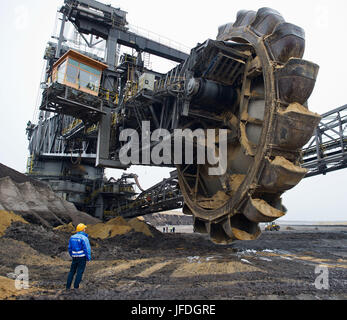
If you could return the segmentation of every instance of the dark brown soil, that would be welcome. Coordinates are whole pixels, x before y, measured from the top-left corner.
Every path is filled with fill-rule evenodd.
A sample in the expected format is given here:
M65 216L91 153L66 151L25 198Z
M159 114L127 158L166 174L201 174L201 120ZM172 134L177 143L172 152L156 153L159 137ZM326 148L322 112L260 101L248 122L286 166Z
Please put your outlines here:
M66 252L69 234L32 225L27 225L17 222L8 229L4 237L0 239L0 277L12 272L17 264L26 264L30 271L30 283L32 288L39 288L39 291L15 297L16 299L71 300L99 299L104 300L135 300L139 299L152 300L165 300L254 299L347 299L347 231L316 231L299 232L295 231L265 232L258 240L249 242L236 242L227 246L214 245L206 236L197 234L162 234L156 230L153 238L140 233L133 232L110 239L91 241L93 261L88 264L81 287L78 291L65 291L64 287L70 264L69 258ZM314 269L319 265L327 266L329 271L329 289L317 289L314 284L317 276Z

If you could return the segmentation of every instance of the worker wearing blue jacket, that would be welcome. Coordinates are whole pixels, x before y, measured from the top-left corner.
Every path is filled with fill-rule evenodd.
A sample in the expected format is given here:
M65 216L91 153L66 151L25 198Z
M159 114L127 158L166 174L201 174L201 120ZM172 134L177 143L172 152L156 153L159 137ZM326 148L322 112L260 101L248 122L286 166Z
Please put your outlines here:
M91 261L91 249L89 240L88 235L85 231L87 227L83 224L79 224L76 229L77 233L70 238L69 243L68 249L69 253L72 258L72 262L66 285L66 289L69 290L71 287L72 281L76 273L76 277L74 283L74 288L78 289L84 273L87 261Z

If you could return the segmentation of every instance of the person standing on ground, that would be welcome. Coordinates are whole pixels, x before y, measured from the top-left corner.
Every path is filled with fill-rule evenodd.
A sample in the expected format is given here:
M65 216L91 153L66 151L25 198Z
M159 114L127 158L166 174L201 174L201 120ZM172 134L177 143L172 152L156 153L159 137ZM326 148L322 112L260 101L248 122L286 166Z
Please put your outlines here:
M84 273L87 261L91 261L91 250L90 243L88 238L88 234L85 232L87 227L83 224L79 224L76 229L77 233L70 238L68 248L69 253L72 258L72 262L66 285L66 289L69 290L71 287L72 282L75 275L76 274L74 285L74 289L78 289Z

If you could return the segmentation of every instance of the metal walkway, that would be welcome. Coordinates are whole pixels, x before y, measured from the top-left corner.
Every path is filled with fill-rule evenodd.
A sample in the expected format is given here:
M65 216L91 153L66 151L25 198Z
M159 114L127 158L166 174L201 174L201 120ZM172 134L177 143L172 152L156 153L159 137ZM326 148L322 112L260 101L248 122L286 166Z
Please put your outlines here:
M302 149L302 159L301 163L303 167L307 168L309 171L305 178L322 174L325 175L326 173L346 168L347 166L347 138L346 134L347 122L347 105L346 105L330 111L322 115L322 119L315 131L315 132L308 144Z

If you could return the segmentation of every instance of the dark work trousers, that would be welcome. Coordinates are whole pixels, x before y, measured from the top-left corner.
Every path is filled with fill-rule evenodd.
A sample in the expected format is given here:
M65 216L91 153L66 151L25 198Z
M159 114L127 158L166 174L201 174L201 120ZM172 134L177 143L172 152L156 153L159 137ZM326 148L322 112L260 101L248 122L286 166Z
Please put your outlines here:
M86 264L86 257L78 257L72 259L72 262L66 285L66 289L70 289L75 273L76 277L74 283L74 288L77 289L79 288L79 285L82 279L83 274L85 270Z

